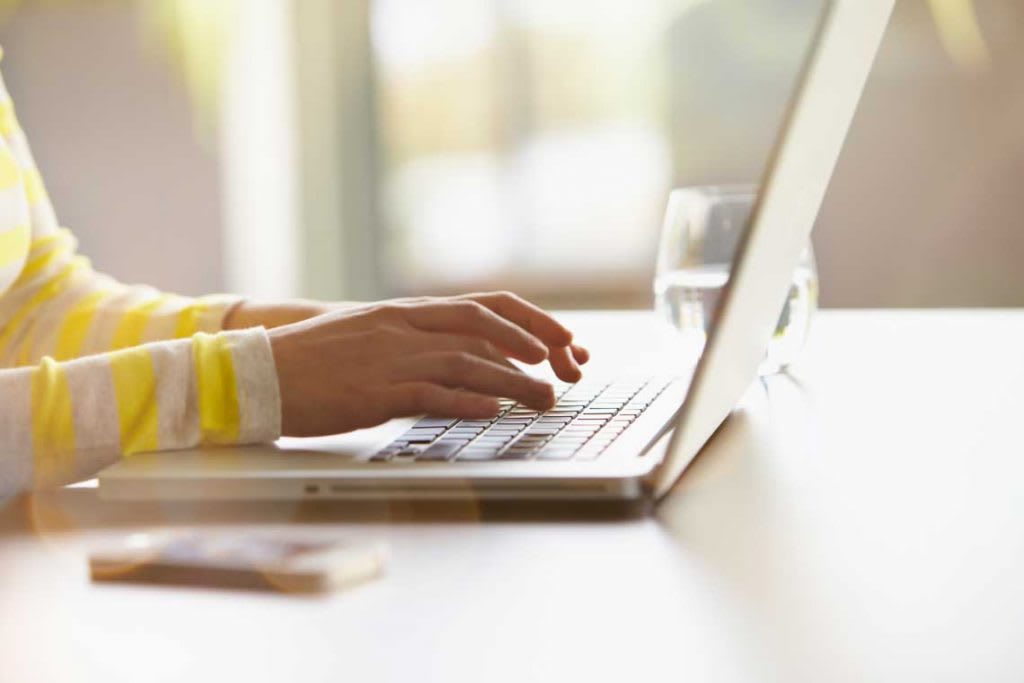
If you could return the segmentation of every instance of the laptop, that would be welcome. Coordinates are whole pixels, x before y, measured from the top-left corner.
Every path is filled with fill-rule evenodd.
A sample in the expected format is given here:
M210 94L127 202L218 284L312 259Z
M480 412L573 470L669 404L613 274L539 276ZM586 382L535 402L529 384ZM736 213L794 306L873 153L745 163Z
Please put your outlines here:
M683 376L584 380L576 385L560 387L556 408L541 414L506 400L495 420L463 421L437 417L393 421L379 428L313 440L285 439L263 446L147 454L126 459L100 473L100 496L112 500L401 499L470 499L584 501L656 501L666 494L737 404L754 379L789 289L792 275L811 232L894 5L894 0L830 0L825 6L757 196L748 226L735 254L729 278L702 351Z

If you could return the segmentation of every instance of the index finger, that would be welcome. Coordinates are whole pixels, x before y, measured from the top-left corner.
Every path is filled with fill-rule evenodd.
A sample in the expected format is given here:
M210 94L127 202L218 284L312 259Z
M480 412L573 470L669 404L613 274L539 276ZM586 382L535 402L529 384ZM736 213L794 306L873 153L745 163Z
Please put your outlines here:
M465 297L475 301L486 307L498 315L518 325L549 346L555 348L569 345L573 339L572 332L541 308L510 292L469 294Z

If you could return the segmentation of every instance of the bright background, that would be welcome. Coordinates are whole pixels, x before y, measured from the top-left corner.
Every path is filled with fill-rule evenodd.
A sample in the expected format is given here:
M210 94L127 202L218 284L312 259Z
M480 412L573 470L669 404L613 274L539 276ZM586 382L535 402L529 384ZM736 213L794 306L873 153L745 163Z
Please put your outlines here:
M668 190L676 186L754 180L762 169L821 0L87 0L0 2L4 72L60 215L99 267L120 277L189 293L228 289L265 297L298 294L345 299L490 288L515 289L551 307L648 306L657 234ZM826 306L1024 306L1024 233L1020 209L1024 187L1024 5L1019 0L901 0L815 233Z

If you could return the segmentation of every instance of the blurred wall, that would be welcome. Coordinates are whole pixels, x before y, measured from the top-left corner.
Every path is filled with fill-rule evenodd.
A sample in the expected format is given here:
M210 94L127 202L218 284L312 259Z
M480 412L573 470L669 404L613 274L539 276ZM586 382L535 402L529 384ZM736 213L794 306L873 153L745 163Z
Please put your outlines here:
M4 47L3 73L62 223L76 232L84 251L98 268L128 282L144 282L187 294L215 291L223 288L220 189L215 139L208 151L198 142L187 97L170 68L154 50L144 45L132 5L125 3L61 3L56 6L29 3L0 24L0 45Z
M972 61L943 44L929 1L900 0L833 179L814 236L821 273L824 306L1024 306L1024 217L1024 3L1019 0L974 0L989 58ZM673 80L678 86L674 114L683 163L677 170L677 185L748 181L757 176L771 148L806 43L822 0L726 0L703 4L683 17L673 41ZM970 28L958 22L950 30L964 32Z
M957 63L940 42L925 0L903 0L898 9L831 188L815 237L822 274L822 303L831 306L1024 306L1024 231L1020 208L1024 189L1024 8L1021 0L978 0L976 4L992 59L989 68L972 69ZM191 294L223 288L222 189L214 146L206 151L197 140L187 100L167 63L142 44L131 4L119 2L29 4L0 25L0 42L7 52L2 67L62 220L80 236L84 250L100 267L127 281L144 281ZM713 182L750 178L757 161L747 169L704 168L686 181ZM768 147L781 98L768 104L761 137L743 145ZM623 300L646 306L649 278L644 277ZM792 0L793 13L816 1ZM236 246L233 261L251 257ZM330 230L329 221L320 221L319 230Z
M1018 0L978 0L975 4L991 58L989 67L960 63L941 45L925 1L901 1L835 176L816 234L824 304L839 306L1024 306L1024 77L1024 4Z

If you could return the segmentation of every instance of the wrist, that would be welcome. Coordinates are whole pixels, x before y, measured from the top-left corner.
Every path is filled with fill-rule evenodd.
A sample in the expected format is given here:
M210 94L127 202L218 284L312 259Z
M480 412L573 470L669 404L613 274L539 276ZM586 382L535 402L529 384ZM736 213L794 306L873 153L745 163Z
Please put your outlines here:
M323 314L331 310L329 306L319 302L304 300L294 300L283 302L261 302L243 301L229 310L224 320L224 328L228 330L235 330L261 326L270 329L281 327L290 324L303 321Z

